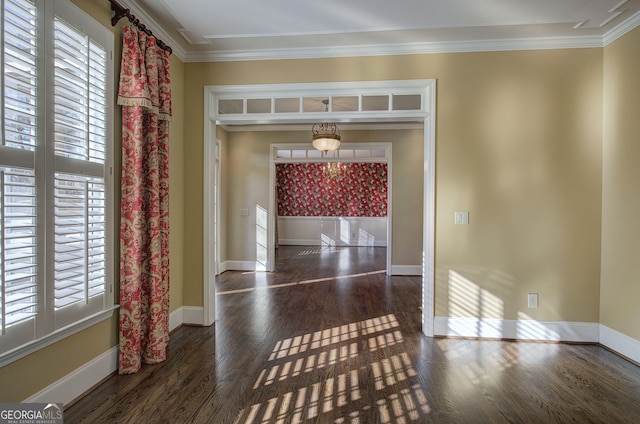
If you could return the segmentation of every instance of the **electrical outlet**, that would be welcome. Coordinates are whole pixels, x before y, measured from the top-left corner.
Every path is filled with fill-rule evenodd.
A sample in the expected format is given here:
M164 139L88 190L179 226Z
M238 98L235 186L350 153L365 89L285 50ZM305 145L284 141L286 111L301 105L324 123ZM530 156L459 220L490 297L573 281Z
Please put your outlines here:
M531 308L538 308L538 294L536 293L529 293L528 296L528 307Z

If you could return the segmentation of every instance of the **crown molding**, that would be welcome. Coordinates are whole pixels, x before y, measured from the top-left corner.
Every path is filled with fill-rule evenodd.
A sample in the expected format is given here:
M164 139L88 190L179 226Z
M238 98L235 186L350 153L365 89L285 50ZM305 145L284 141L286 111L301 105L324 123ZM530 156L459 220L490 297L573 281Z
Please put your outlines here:
M640 11L630 17L614 28L602 36L603 42L603 46L607 46L638 26L640 25Z
M145 11L132 1L130 0L119 0L120 4L126 8L130 9L131 13L142 23L153 32L154 36L160 39L172 48L172 53L180 59L184 63L186 60L188 55L186 50L172 37Z
M215 62L302 59L348 57L404 55L443 53L454 53L500 51L561 49L570 48L594 48L603 47L602 36L527 38L502 40L498 39L486 40L451 41L397 44L389 44L304 48L298 48L232 51L213 51L191 52L187 53L186 62Z

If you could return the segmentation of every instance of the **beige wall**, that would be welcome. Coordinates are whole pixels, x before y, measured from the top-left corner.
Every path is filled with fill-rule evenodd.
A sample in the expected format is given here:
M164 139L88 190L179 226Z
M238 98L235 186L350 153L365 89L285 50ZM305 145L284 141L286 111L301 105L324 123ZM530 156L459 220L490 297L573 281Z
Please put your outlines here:
M170 124L169 157L169 185L170 189L169 202L169 215L170 235L169 239L170 265L170 312L184 306L183 293L184 257L184 223L189 215L189 211L185 211L184 203L185 169L185 156L183 135L184 131L184 117L186 109L184 91L184 63L173 54L170 62L172 98L172 120Z
M203 87L208 85L437 78L436 251L437 315L494 316L512 320L525 315L542 320L598 322L601 201L602 49L565 50L303 60L186 64L187 96L194 108L186 118L185 140L195 163L188 162L186 183L193 186L194 196L186 201L187 209L201 211L200 182L202 178L202 122ZM242 232L234 217L241 204L254 194L230 191L229 232L241 231L239 244L230 240L227 260L253 257L254 251L241 248L250 236ZM191 266L185 266L185 304L202 305L202 256L194 253ZM491 300L491 304L456 305L449 286L453 271ZM410 194L421 190L422 175L420 170L412 176L413 183L394 191L394 215L400 216L400 208L421 209L421 199ZM229 161L229 167L253 167L261 173L268 161L266 147L249 160L239 152L249 146L245 138ZM415 233L394 251L394 264L419 265L421 249L413 247ZM187 222L184 233L200 243L202 234L201 216ZM248 183L255 177L237 170L223 176L231 186ZM453 211L470 210L470 226L453 226ZM526 309L527 292L539 292L540 309ZM393 156L413 161L422 157L422 151L395 152ZM421 229L421 217L413 217L410 225ZM403 241L400 231L393 235Z
M228 193L227 201L224 206L227 214L226 224L228 235L227 255L229 260L237 260L256 261L256 208L263 208L266 212L269 208L268 184L269 180L269 144L279 138L276 132L264 133L251 132L247 133L238 133L230 132L228 136L226 164L228 170L225 174ZM249 216L240 216L240 209L248 209Z
M604 94L603 181L603 214L602 273L600 307L602 324L640 341L640 308L638 304L640 296L640 220L640 126L638 115L640 108L640 82L638 71L640 67L640 29L636 29L604 48Z
M184 305L203 306L203 172L204 151L203 146L203 90L203 85L187 83L191 77L190 65L185 64L184 95L185 102L184 129L184 180L183 194L184 208L188 215L183 223L184 235L183 266L184 264L183 287Z
M116 311L112 318L93 326L10 364L0 368L0 402L20 402L31 396L117 345L118 341L118 315ZM183 258L183 240L184 204L183 200L184 170L184 145L183 140L184 126L184 65L174 54L171 58L173 105L173 120L170 126L170 184L171 188L170 203L170 266L170 294L171 298L170 307L172 311L183 306ZM110 23L111 13L108 1L71 0L104 26L113 30L116 35L114 52L115 64L115 75L119 73L119 62L121 46L121 27L126 20L122 20L114 29ZM120 110L118 106L114 112L115 169L119 169L121 144L120 119ZM116 246L119 246L119 220L116 224ZM116 196L119 190L119 177L116 177ZM119 203L114 209L119 210ZM116 262L116 276L118 275Z
M227 207L229 200L229 184L227 176L229 171L228 160L228 132L218 126L216 135L221 144L220 149L220 153L221 157L220 162L220 181L218 182L219 194L219 201L221 206L219 212L219 220L222 224L228 222ZM219 225L219 258L229 258L227 246L229 245L228 239L229 234L227 225Z
M436 316L464 316L515 319L528 317L540 320L598 322L601 197L601 175L602 51L586 50L475 54L463 56L470 62L447 67L438 86L437 143ZM455 226L453 216L455 210L469 210L470 226ZM540 308L527 308L527 293L538 293Z

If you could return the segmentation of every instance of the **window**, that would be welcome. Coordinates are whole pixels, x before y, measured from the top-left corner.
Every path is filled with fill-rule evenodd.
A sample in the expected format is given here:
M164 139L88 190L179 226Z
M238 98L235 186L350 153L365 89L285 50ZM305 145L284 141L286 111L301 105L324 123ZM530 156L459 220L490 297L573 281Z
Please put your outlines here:
M112 271L113 267L112 192L112 146L113 73L112 52L114 35L66 0L0 0L2 4L2 21L3 47L0 62L4 71L0 79L0 87L3 93L0 141L0 366L108 316L113 306Z
M389 119L406 121L407 119L423 122L430 106L426 102L430 95L433 83L428 80L405 80L401 81L366 81L343 83L275 84L253 85L249 88L238 86L208 86L209 117L214 120L221 119L226 123L255 122L256 117L249 116L257 114L273 115L267 118L286 121L304 119L303 115L323 116L328 119L333 118L338 114L343 118L348 115L348 120L367 119ZM328 109L323 102L329 100Z

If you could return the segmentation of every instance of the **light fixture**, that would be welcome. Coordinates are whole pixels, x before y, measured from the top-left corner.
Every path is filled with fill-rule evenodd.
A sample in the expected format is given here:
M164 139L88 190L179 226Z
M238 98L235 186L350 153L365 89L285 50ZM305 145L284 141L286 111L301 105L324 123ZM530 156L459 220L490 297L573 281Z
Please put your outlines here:
M342 178L341 177L342 171L344 165L338 162L327 162L323 170L324 175L329 178L338 179Z
M340 132L335 122L328 123L327 121L323 123L315 123L312 128L312 137L313 139L312 144L318 150L322 151L326 154L327 152L336 150L340 145L341 135L340 137ZM329 99L325 99L321 102L325 105L325 112L328 112Z

